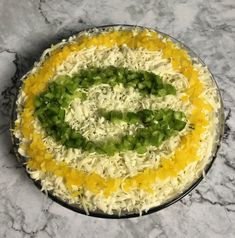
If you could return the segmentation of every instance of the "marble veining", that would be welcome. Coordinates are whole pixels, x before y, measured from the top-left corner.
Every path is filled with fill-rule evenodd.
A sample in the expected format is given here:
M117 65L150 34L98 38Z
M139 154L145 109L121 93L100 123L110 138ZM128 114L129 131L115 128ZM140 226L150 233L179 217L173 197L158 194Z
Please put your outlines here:
M0 89L1 93L0 108L0 238L63 237L123 237L138 238L147 237L151 238L192 237L198 238L203 237L223 237L230 238L235 237L235 164L234 155L235 149L235 2L231 0L214 0L210 1L196 0L167 0L163 1L149 0L129 0L125 1L115 0L103 0L98 1L86 0L23 0L19 1L9 0L0 0ZM152 27L169 34L182 41L196 52L206 63L213 73L221 91L224 102L226 120L224 137L216 160L212 168L200 185L181 201L166 209L154 214L139 218L120 220L99 219L77 214L53 202L38 190L28 178L23 169L17 162L12 151L9 129L12 106L16 92L17 79L30 69L44 49L64 38L82 29L93 26L119 23L134 24Z

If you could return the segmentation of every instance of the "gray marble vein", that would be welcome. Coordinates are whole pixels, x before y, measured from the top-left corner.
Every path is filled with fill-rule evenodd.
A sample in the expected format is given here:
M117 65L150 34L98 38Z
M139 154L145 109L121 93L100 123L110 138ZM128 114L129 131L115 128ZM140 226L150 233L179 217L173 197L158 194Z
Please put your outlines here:
M235 237L235 109L235 0L166 0L162 1L154 0L102 0L98 1L86 0L0 0L0 89L1 93L0 106L0 238L63 237L75 238L90 237L99 237L162 238L180 237L200 238L221 237L231 238ZM168 208L151 215L134 219L116 220L99 219L77 214L53 202L38 190L28 178L23 169L18 163L13 154L9 130L9 126L12 105L16 91L17 80L30 69L45 48L56 42L80 30L93 26L118 23L135 24L152 27L169 34L182 41L196 52L205 62L209 67L214 75L223 96L226 119L225 132L218 156L212 168L206 177L195 190L179 202Z

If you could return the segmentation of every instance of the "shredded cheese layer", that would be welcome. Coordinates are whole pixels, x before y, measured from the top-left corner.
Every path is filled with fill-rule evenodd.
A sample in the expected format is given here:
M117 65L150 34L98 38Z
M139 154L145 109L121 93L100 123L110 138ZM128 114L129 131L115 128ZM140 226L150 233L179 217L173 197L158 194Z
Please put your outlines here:
M19 152L28 158L27 163L27 168L33 179L40 180L44 190L51 190L53 194L70 203L77 203L84 207L87 213L98 209L109 214L115 213L120 215L123 211L142 212L165 202L186 189L202 173L203 169L210 159L215 141L218 122L217 116L220 104L217 90L207 69L198 63L193 63L187 52L171 41L153 31L136 29L132 31L112 28L113 29L99 33L92 33L79 35L70 39L68 43L59 44L46 51L38 65L23 79L23 85L18 100L18 117L15 124L15 135L20 141ZM142 109L148 109L171 108L175 110L181 110L186 114L188 122L187 127L176 136L168 140L158 148L153 146L145 153L140 155L133 151L121 152L111 156L82 152L78 149L67 149L46 135L34 114L34 98L45 90L49 82L55 80L58 75L72 75L82 69L92 66L104 67L109 65L119 66L139 70L146 70L162 76L164 81L175 86L177 90L177 96L168 95L162 98L153 96L145 97L132 88L125 88L121 85L117 85L113 88L104 84L91 87L88 92L87 100L82 102L79 98L73 100L67 110L65 120L74 128L80 128L84 136L89 139L96 140L118 137L126 132L134 132L138 127L124 123L116 125L94 117L94 111L98 108L135 111Z

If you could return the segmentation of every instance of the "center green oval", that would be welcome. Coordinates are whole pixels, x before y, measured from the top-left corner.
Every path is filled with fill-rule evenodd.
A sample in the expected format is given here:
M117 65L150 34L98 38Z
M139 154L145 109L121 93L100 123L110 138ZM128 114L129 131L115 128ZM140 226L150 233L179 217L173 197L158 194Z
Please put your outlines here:
M124 87L132 87L138 90L144 95L166 96L170 94L175 95L177 90L170 84L164 83L160 76L148 71L136 71L121 67L108 66L103 68L93 67L82 70L74 76L60 76L54 81L48 85L48 89L44 92L36 97L35 102L35 114L38 118L42 126L46 133L60 143L68 148L78 148L84 151L94 152L111 155L117 152L129 150L134 150L138 153L145 153L148 146L159 146L164 141L184 129L186 122L185 114L179 111L175 111L171 109L163 109L155 111L145 109L137 112L130 112L112 111L98 110L97 112L100 117L104 117L105 119L114 123L119 123L120 120L130 124L142 124L144 128L139 128L135 135L124 135L118 139L109 139L105 141L100 141L96 142L87 140L80 132L72 128L65 120L65 109L75 97L80 97L82 101L86 99L86 93L77 92L77 88L82 88L84 92L94 85L103 84L107 84L114 86L117 84L123 84Z

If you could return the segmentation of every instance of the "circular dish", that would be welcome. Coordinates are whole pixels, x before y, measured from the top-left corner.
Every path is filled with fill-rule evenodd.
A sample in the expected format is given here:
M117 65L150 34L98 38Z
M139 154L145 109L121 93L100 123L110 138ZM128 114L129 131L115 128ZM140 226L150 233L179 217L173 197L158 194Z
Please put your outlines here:
M109 218L123 218L134 217L151 213L162 209L174 203L179 200L197 186L198 184L203 178L210 168L216 156L219 145L220 140L223 134L224 118L223 107L221 97L219 93L219 90L212 75L206 67L199 57L188 48L173 38L163 33L147 28L140 27L127 25L117 25L113 26L104 26L90 29L80 32L67 40L65 40L49 49L44 52L41 57L39 63L36 63L34 68L29 72L21 79L22 87L19 87L19 92L16 98L16 103L13 109L12 118L12 138L14 146L14 150L18 159L21 163L25 165L28 174L34 181L37 186L38 187L48 194L49 197L60 204L70 209L83 214L88 214L92 216L98 217ZM173 151L170 151L171 154L176 157L175 155L178 148L185 148L185 145L180 144L183 139L188 134L193 134L192 130L193 131L198 130L204 130L206 128L210 128L211 136L210 138L213 142L208 142L209 154L204 158L199 158L197 164L201 162L200 169L197 170L197 174L194 174L192 178L190 178L184 186L176 191L175 191L159 202L160 201L154 201L150 204L148 200L146 204L139 207L128 210L128 205L126 204L126 210L125 207L125 203L121 210L112 209L112 205L109 205L109 209L102 207L102 204L97 205L97 200L94 199L93 202L96 201L91 207L95 207L95 209L91 209L87 208L87 203L85 206L82 195L77 193L75 197L80 197L78 202L72 202L72 198L69 202L68 199L62 199L58 194L60 193L55 194L53 189L51 188L51 184L42 184L40 179L38 179L38 173L40 174L42 172L38 172L35 166L36 163L29 163L30 159L28 159L27 148L25 151L22 146L30 146L35 139L34 136L32 140L32 134L30 130L23 129L21 116L23 111L27 108L25 105L29 96L25 97L25 94L31 95L32 91L34 96L40 94L45 89L39 90L37 89L44 86L37 85L37 86L33 88L34 85L25 86L25 82L30 81L29 78L37 74L38 69L40 69L44 67L43 63L47 60L54 57L53 55L57 54L56 58L60 62L60 57L63 58L59 53L63 50L68 56L72 53L70 51L76 52L80 51L84 48L81 47L83 38L85 38L86 47L91 49L96 48L99 52L100 47L108 48L109 51L113 51L109 49L115 47L122 50L121 54L125 54L122 52L127 52L126 54L129 58L129 54L135 54L139 57L144 54L146 54L150 57L148 54L153 51L153 53L160 52L160 57L165 59L158 65L153 67L153 69L140 67L140 68L133 66L129 63L129 64L124 64L125 60L118 64L114 63L109 63L113 59L109 58L109 62L103 65L104 62L100 63L102 67L110 65L115 65L118 71L118 67L125 67L132 70L142 70L154 72L154 73L159 72L159 75L163 78L163 82L171 82L174 86L174 81L177 81L176 76L177 74L185 80L189 78L189 82L193 80L194 87L193 90L189 91L189 96L186 97L185 101L187 101L190 105L193 104L192 107L197 109L198 105L204 107L199 110L200 111L196 111L197 116L201 110L203 115L213 121L214 119L214 124L208 124L202 125L206 122L200 117L191 118L190 122L189 116L194 113L192 108L187 113L185 110L186 116L186 127L182 129L179 133L179 139ZM183 173L179 168L176 175L172 174L172 170L175 171L172 167L169 170L171 174L167 177L166 172L166 168L176 163L176 167L181 168L182 164L180 166L178 162L171 163L166 162L164 166L164 162L163 158L160 164L159 158L152 161L156 164L146 166L143 161L143 168L139 170L134 171L133 174L128 175L119 182L116 189L124 190L124 195L126 192L127 196L129 192L128 190L136 189L140 194L143 193L146 197L146 190L151 189L149 190L156 189L156 187L153 187L153 181L150 185L150 179L158 179L161 181L169 180L175 176L177 177L181 172L184 174L186 173L183 168ZM205 74L207 78L206 81L207 87L209 87L210 94L209 103L207 96L200 95L207 92L203 89L199 90L200 86L197 82L201 83L205 83L200 77L204 76ZM163 75L170 72L165 73L161 73L165 70L160 71L161 64L166 65L173 68L175 74L170 79L170 75L168 78ZM44 168L44 177L46 173L47 174L51 175L52 171L47 171L48 166L48 162L46 162L46 166L42 165L46 161L40 161L40 167L43 171ZM148 146L147 149L148 156L150 156L153 149L155 155L160 152L161 154L161 150L157 151L157 149L151 143L149 148ZM175 84L175 88L181 92L181 100L185 95L184 90L191 88L187 84L183 90ZM111 196L116 193L114 184L112 184L112 190L108 189L107 197ZM139 178L145 182L139 182L138 178L138 174L144 173L142 171L147 171L148 177L143 177L142 174ZM25 144L25 137L24 135L24 140L22 140L22 130L26 130L23 134L26 135L30 135L30 139L29 137ZM201 147L203 142L203 132L201 132L198 142ZM44 78L54 78L50 75L47 75L47 70L43 72ZM62 173L62 175L57 177L61 177L65 176L64 181L69 181L70 177ZM159 169L163 168L163 173L159 176L159 170L154 170L154 165ZM100 196L98 192L93 188L94 197ZM63 70L57 68L57 75L63 74ZM61 163L60 159L53 158L56 164L57 165ZM192 121L194 121L194 129L187 129L188 125L193 125ZM101 176L99 173L97 178L93 176L93 180L99 180ZM147 191L147 195L149 193L150 198L155 191ZM193 162L189 160L189 164L183 163L186 168ZM108 35L112 35L106 42L104 38ZM199 122L200 128L195 130L198 120ZM75 188L71 186L72 192L78 192ZM82 61L81 54L76 62ZM191 76L193 75L192 71L197 71L196 76ZM90 175L87 175L86 180L92 179ZM164 100L170 95L159 95L163 96ZM95 183L95 186L103 187L99 183ZM92 68L93 66L100 67L99 63L97 66L94 62L94 65L91 64ZM160 148L164 147L164 141L159 147ZM116 38L115 34L122 34L120 39L120 35ZM76 166L69 172L77 170ZM93 172L82 170L88 174ZM159 47L155 47L156 41L159 45ZM144 52L146 44L147 44L147 51ZM211 106L211 102L215 102L217 103ZM134 151L130 153L137 153L140 158L139 153ZM119 151L114 151L115 154L119 154ZM107 184L105 184L104 192L107 187ZM60 63L68 59L62 59ZM190 146L190 154L193 150ZM38 120L37 123L42 123L42 121ZM170 139L168 138L165 143L166 144ZM112 153L108 158L114 156ZM150 173L154 178L149 177ZM130 203L131 199L126 198ZM67 109L66 113L69 114L70 113ZM106 203L108 198L104 198ZM71 48L66 47L70 46L74 44ZM116 175L115 175L118 180L120 178ZM198 101L198 98L204 98L202 99ZM127 122L128 126L130 124L128 120ZM30 128L29 123L26 126ZM53 171L55 172L55 167L53 167ZM161 186L158 192L163 188ZM151 40L153 43L148 44ZM191 69L190 73L186 72ZM208 139L208 137L205 137L204 140ZM108 53L108 57L112 54ZM139 62L137 64L142 60L138 58ZM132 185L128 187L128 183ZM123 189L123 185L127 187ZM82 150L82 149L79 146L79 150ZM99 153L96 150L95 154ZM195 138L191 136L190 139ZM118 181L114 179L115 183ZM90 191L88 193L91 197ZM103 190L101 195L103 197ZM49 147L45 150L48 151ZM145 107L140 109L146 109ZM37 153L41 153L38 150ZM65 167L59 167L60 169ZM137 186L134 189L133 186ZM116 31L113 35L111 34ZM119 44L118 47L115 45ZM172 110L175 108L174 105ZM151 151L152 146L154 147ZM126 151L123 152L125 155ZM74 74L73 72L70 76ZM177 96L179 93L177 91ZM168 107L170 107L168 102ZM153 109L156 110L157 107ZM197 150L195 156L198 152ZM87 192L85 190L84 194ZM81 190L78 191L81 193ZM162 90L166 93L166 91ZM71 105L71 101L69 105ZM79 104L80 106L83 104ZM84 186L85 182L82 186ZM175 186L171 186L172 188Z

